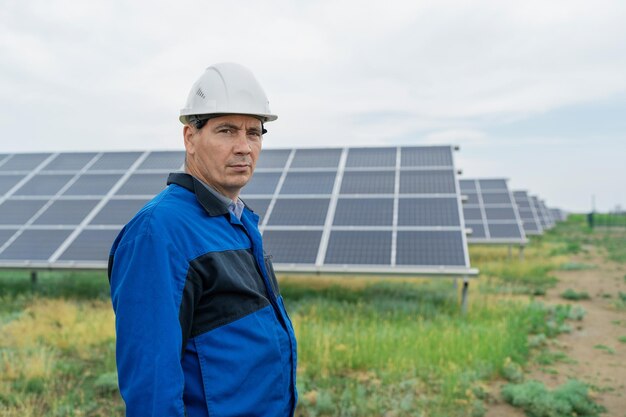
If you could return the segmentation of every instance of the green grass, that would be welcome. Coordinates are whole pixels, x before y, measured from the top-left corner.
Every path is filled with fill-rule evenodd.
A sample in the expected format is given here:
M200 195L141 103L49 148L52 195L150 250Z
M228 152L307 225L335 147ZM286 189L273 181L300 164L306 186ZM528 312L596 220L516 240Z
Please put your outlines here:
M621 336L617 339L622 343L626 343L626 336Z
M546 350L550 338L571 330L573 321L584 319L585 309L571 305L549 306L535 300L556 282L552 271L562 268L582 269L580 265L571 264L570 255L584 253L588 245L600 245L610 255L621 238L618 232L589 231L575 216L541 237L532 239L525 251L525 260L509 259L507 247L470 247L472 265L481 269L481 277L470 285L469 312L466 316L460 311L458 290L449 279L387 280L369 277L281 277L281 290L298 336L299 350L298 386L301 400L296 414L300 417L392 415L398 417L420 415L435 417L478 416L484 414L489 395L482 387L495 377L521 383L529 359L545 366L568 358ZM114 333L107 278L105 272L40 272L34 287L27 271L0 271L0 414L10 416L106 416L123 414L123 404L117 391L114 355Z
M606 352L610 354L614 354L615 352L616 351L612 348L602 344L599 344L594 346L594 349L601 350Z

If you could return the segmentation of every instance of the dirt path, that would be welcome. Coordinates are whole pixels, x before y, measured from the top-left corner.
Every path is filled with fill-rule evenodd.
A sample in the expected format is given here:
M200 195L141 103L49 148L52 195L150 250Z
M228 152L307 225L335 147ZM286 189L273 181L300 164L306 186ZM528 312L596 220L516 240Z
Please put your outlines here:
M567 303L580 305L588 312L582 321L574 324L572 333L560 335L548 349L565 353L572 363L560 362L548 366L533 365L525 378L539 380L552 388L574 378L591 385L596 389L594 399L608 410L603 416L618 417L626 417L626 344L619 341L620 337L626 336L626 311L615 309L614 304L619 297L619 291L626 293L626 265L608 261L593 248L588 248L588 254L575 257L572 262L596 265L593 269L566 271L555 271L554 275L559 279L559 283L545 295L544 301L551 304L563 304ZM500 401L489 408L486 417L524 417L523 412ZM568 287L579 292L586 291L592 299L570 302L560 296ZM493 394L500 391L498 386Z

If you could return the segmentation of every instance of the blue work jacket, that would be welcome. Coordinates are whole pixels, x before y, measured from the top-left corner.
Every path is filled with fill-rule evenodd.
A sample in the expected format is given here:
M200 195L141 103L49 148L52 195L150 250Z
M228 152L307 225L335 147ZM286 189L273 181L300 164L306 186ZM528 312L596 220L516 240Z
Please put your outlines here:
M174 173L168 177L168 187L141 209L119 234L110 252L109 265L112 304L116 315L116 354L120 392L126 404L126 415L130 417L218 417L251 416L280 417L293 415L297 399L296 380L296 341L291 322L286 312L269 256L265 255L258 227L259 217L246 207L240 219L230 213L226 205L208 191L201 182L188 174Z

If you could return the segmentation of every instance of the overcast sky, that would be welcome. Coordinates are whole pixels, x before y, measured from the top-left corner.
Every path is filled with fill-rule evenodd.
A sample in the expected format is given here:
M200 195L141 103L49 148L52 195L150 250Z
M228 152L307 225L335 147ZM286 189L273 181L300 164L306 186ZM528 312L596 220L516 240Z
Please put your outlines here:
M192 84L209 64L231 60L249 67L264 86L278 120L268 125L265 148L358 145L372 146L442 144L460 145L455 160L464 177L506 177L512 189L524 189L545 199L548 205L575 211L589 211L593 195L600 211L626 204L626 0L506 1L409 0L405 1L322 0L318 1L107 1L0 0L0 153L46 151L183 149L178 115Z

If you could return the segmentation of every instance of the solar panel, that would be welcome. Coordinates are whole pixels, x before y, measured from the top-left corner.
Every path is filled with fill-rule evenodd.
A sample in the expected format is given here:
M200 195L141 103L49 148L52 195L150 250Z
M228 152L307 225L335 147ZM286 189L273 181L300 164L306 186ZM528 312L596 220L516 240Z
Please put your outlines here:
M392 231L333 231L331 233L325 260L325 264L366 265L390 265L391 257Z
M423 171L400 171L400 194L454 194L456 190L456 182L454 172L450 170L427 170Z
M0 194L3 194L7 192L17 184L21 180L25 177L25 175L15 174L8 175L0 175Z
M151 152L138 168L140 170L153 170L151 169L160 170L179 170L183 167L185 152L173 151L157 151L155 152Z
M513 194L515 202L517 206L520 217L522 219L524 231L526 235L541 235L543 229L537 212L535 207L532 203L526 191L514 191Z
M335 168L338 166L341 155L341 149L297 149L291 167L294 168Z
M20 235L0 253L0 260L42 261L47 260L71 232L71 230L26 230Z
M241 193L243 196L250 195L260 194L261 195L273 195L281 175L280 173L255 172L252 178L247 185L243 188Z
M90 222L91 225L124 225L132 218L134 214L142 208L148 201L148 199L111 199L101 209Z
M329 272L371 272L417 274L473 275L477 272L470 267L465 234L465 227L452 146L413 147L290 149L269 149L262 152L253 178L242 191L242 200L261 217L260 229L263 234L265 252L273 256L275 268L280 271ZM183 165L184 153L177 151L106 153L10 154L0 158L0 266L87 267L104 268L111 243L121 227L153 196L165 188L168 172L179 170ZM494 192L492 197L499 202L506 196Z
M94 153L63 153L58 155L44 167L44 171L76 171L80 170L97 155Z
M346 167L350 168L361 167L365 168L380 167L388 167L392 168L396 166L397 148L350 148L348 154L346 163Z
M63 253L59 258L59 262L67 261L78 262L89 262L98 261L105 262L108 258L108 253L116 236L120 232L116 228L109 230L83 230Z
M466 225L472 230L472 234L468 237L468 243L492 243L515 244L524 244L526 240L523 223L512 195L509 190L505 179L494 178L496 179L466 179L460 180L460 188L467 198L463 206L463 211Z
M280 192L282 194L299 194L303 195L318 194L332 194L336 173L334 172L289 172L286 177Z
M343 194L394 194L395 178L395 172L391 171L387 172L363 172L358 171L354 172L346 172L343 177L340 193Z
M91 199L93 200L56 200L40 215L33 221L33 225L79 225L81 222L97 204L99 200Z
M96 196L97 195L106 195L113 185L117 183L121 178L123 174L84 174L77 179L64 193L64 195L72 196L85 195L85 196L90 195Z
M460 226L460 217L458 207L458 203L456 198L434 198L430 199L422 198L399 198L398 223L401 226Z
M386 226L391 227L393 223L394 202L393 198L338 198L333 221L333 225L342 226Z
M269 217L268 225L310 226L315 225L323 226L326 218L329 203L331 199L295 199L283 198L277 200Z
M322 230L266 230L263 236L265 250L273 255L273 262L279 264L315 264L319 246L322 234Z
M3 202L0 206L0 224L7 225L21 225L27 222L43 207L47 200L31 200L9 199Z
M283 150L263 150L263 157L258 159L256 166L257 174L260 169L261 170L265 168L271 169L284 168L285 165L292 151L284 148Z
M33 177L15 192L15 195L26 196L50 196L54 195L74 177L70 174L38 174Z
M16 154L12 155L0 165L0 171L29 171L33 170L37 167L49 157L52 155L50 154L36 153L38 154Z
M119 170L124 171L130 168L133 163L141 156L141 152L110 152L102 155L89 169L89 171L108 170Z

